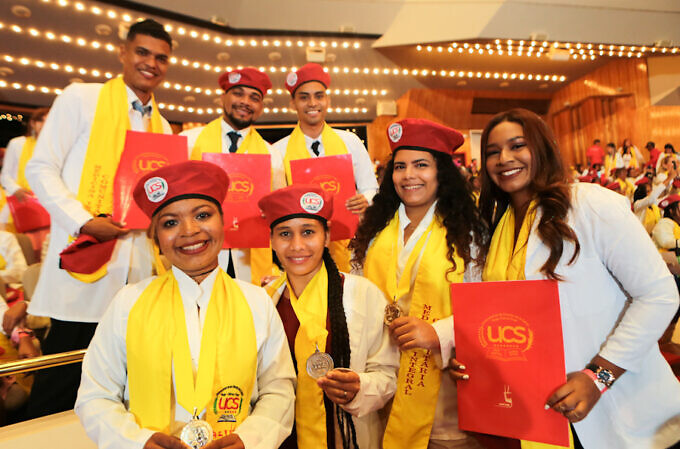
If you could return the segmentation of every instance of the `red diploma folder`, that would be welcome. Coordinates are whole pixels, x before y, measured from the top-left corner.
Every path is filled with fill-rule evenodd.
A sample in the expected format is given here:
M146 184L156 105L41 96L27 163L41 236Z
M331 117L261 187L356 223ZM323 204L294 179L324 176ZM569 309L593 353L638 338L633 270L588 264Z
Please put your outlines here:
M293 184L318 184L323 190L334 194L334 205L330 228L332 241L348 239L353 237L358 226L359 217L348 210L345 206L345 201L356 194L356 189L353 169L352 158L350 154L294 160L290 162Z
M451 284L451 290L457 360L465 365L469 380L458 382L458 408L460 429L569 447L567 419L552 410L544 410L545 403L554 390L566 382L559 296L557 282L548 280Z
M170 135L154 133L127 131L125 144L114 181L114 209L113 216L114 220L125 223L126 227L132 229L147 229L150 219L138 208L133 199L133 191L138 179L147 173L167 165L182 162L188 160L187 140L185 136Z
M17 232L21 233L33 231L50 226L50 217L48 212L41 206L36 197L27 195L23 201L19 201L14 195L6 197L7 203L12 216L15 228Z
M268 248L270 243L270 235L269 228L257 204L260 199L271 191L271 156L267 154L239 154L203 153L203 160L216 164L225 170L228 174L230 183L228 192L222 206L224 214L225 232L224 248Z

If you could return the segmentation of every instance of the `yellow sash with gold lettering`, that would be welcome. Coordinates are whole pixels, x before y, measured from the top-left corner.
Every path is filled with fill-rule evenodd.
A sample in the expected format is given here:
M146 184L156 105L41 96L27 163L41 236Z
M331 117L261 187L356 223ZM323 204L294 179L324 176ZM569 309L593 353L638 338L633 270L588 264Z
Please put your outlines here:
M532 201L523 220L516 242L514 238L515 230L515 215L513 207L509 205L496 228L492 238L483 273L483 281L525 280L525 266L528 241L532 226L536 216L536 202ZM522 449L542 449L563 448L560 446L522 440L521 445ZM570 448L574 449L573 438L570 428L569 432Z
M288 185L292 185L292 178L290 166L290 160L304 159L312 157L309 153L306 144L305 137L298 123L292 132L288 141L284 158L284 166ZM339 136L326 122L320 136L324 149L325 156L332 156L350 153L349 152L344 142ZM329 250L337 266L340 271L349 272L351 268L350 264L351 254L347 247L350 240L339 240L330 242L329 246ZM336 207L344 207L344 205L336 205Z
M200 133L195 143L191 153L191 160L202 160L202 153L221 153L223 148L222 143L222 130L221 123L223 119L220 117L207 124ZM278 270L273 262L271 248L250 248L250 257L251 279L252 283L259 286L262 277L274 274L278 274ZM266 142L254 128L251 128L248 134L238 148L235 154L270 154Z
M215 280L207 309L201 338L198 368L194 381L183 303L177 282L171 269L149 284L130 311L126 334L127 366L130 397L129 407L140 427L167 433L174 418L171 414L172 387L174 378L177 403L192 414L195 407L199 415L206 409L205 420L211 425L216 438L231 434L248 415L252 390L256 380L257 362L257 345L252 313L243 293L235 281L220 269Z
M29 185L25 176L25 169L26 165L31 158L33 154L34 148L36 143L36 139L30 135L26 139L21 151L18 165L17 180L17 184L22 188L27 190L31 190Z
M399 221L398 211L392 220L376 237L367 252L364 267L364 276L373 282L392 300L397 300L411 290L410 283L416 262L420 258L412 291L410 309L407 316L414 316L430 323L451 316L449 283L463 282L464 261L455 255L456 270L448 274L452 265L447 256L446 230L439 217L435 216L411 253L401 277L397 282L396 276L398 255ZM396 391L383 442L384 448L398 448L423 449L427 448L436 408L441 380L441 372L437 367L435 359L429 350L415 349L402 352Z
M129 111L130 106L124 81L120 76L105 83L101 89L98 99L83 166L77 197L85 209L94 216L113 213L114 179L124 147L126 131L130 129ZM162 120L155 99L152 95L152 110L150 124L150 132L157 133L163 133ZM97 281L107 273L107 263L93 274L84 274L69 272L69 274L80 281L89 283Z

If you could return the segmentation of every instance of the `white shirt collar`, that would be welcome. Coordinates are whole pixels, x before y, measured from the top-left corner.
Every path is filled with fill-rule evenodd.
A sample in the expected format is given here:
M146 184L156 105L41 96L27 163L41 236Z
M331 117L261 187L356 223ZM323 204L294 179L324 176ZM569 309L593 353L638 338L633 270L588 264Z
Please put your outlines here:
M181 296L185 306L193 306L198 305L202 310L207 306L211 296L213 286L216 279L219 267L215 268L200 284L197 283L179 268L172 266L173 273L177 281Z
M434 216L435 211L437 203L437 200L435 200L428 210L423 218L418 225L416 229L415 233L422 228L426 228L431 222ZM400 230L404 230L411 222L406 213L404 204L400 203L398 210L399 218Z
M251 126L244 128L240 130L236 130L232 127L222 118L221 122L222 136L226 136L228 132L234 131L238 132L241 136L243 138L244 138L249 134L251 127Z
M129 109L132 109L132 102L136 100L141 101L130 87L125 84L125 86L128 98L128 103ZM147 103L141 105L144 107L148 106L152 106L152 103L151 96L147 102Z

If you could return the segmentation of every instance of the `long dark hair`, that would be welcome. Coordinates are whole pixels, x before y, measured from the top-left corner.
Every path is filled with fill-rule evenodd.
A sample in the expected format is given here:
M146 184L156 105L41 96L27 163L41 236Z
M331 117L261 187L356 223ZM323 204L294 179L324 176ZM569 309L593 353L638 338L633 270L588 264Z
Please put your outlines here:
M441 220L446 229L447 257L454 267L448 271L454 271L456 267L454 257L455 253L467 264L473 260L470 250L472 244L476 245L479 249L483 249L486 242L487 229L476 206L470 187L454 164L450 156L441 152L418 149L432 154L436 163L438 184L436 214ZM348 247L353 251L352 265L356 268L363 266L368 248L373 238L388 225L399 207L401 201L395 189L392 178L394 167L394 154L386 166L385 173L378 192L373 199L373 203L366 211L355 236ZM483 254L479 251L475 260L482 260Z
M571 207L571 195L570 182L563 164L556 140L548 125L538 116L530 111L519 108L496 114L486 126L481 137L482 185L479 203L482 217L491 225L492 233L510 203L510 196L493 183L486 168L486 150L490 132L502 122L511 122L519 124L523 128L524 138L531 153L532 163L530 188L542 213L538 226L539 238L550 248L550 255L541 268L541 272L551 279L561 279L554 271L563 253L565 240L574 243L574 253L569 261L570 265L575 261L580 251L580 245L574 230L566 223L567 215Z

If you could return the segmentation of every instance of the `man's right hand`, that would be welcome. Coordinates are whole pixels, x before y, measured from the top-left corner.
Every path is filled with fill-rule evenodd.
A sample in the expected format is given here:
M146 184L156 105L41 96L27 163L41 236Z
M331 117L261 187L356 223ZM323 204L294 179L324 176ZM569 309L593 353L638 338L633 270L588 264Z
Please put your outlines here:
M106 217L95 217L90 220L81 227L80 232L82 234L87 234L96 238L99 242L103 242L111 240L126 234L131 230L125 228L123 224L113 221L112 217L108 216Z
M146 442L143 449L190 449L189 446L182 442L179 438L172 436L167 435L160 432L155 432Z
M23 202L26 198L33 195L31 191L26 189L20 188L13 193L13 196L15 196L19 202Z

